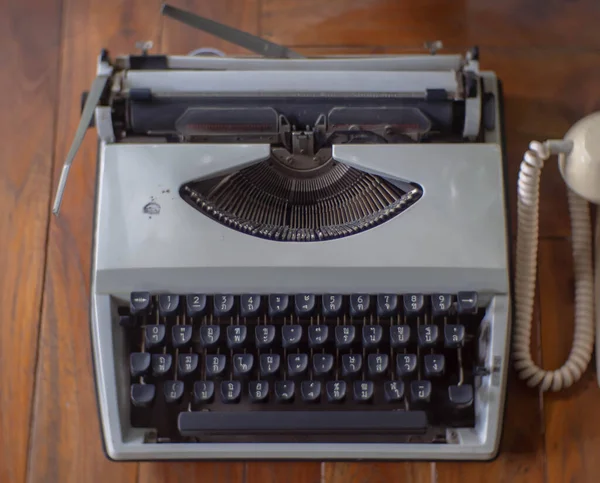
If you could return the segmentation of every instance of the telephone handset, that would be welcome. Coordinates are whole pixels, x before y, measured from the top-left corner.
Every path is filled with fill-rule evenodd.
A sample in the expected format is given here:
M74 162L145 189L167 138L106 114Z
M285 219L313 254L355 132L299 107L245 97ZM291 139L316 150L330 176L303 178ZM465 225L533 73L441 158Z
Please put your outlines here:
M562 140L550 140L543 143L532 142L521 163L518 181L518 221L515 277L515 322L513 330L513 351L514 365L520 376L531 387L540 386L543 391L558 391L568 387L580 379L589 364L596 343L596 365L600 369L600 311L595 311L595 302L600 296L600 256L596 256L595 268L593 264L593 244L589 202L600 205L600 112L586 117L575 123ZM531 356L530 343L536 277L539 219L539 191L540 177L544 162L552 155L558 155L559 168L568 188L568 200L571 223L575 284L575 325L572 349L566 362L558 370L548 371L536 365ZM595 234L596 254L600 254L600 216L596 216ZM600 371L598 371L598 382L600 386Z

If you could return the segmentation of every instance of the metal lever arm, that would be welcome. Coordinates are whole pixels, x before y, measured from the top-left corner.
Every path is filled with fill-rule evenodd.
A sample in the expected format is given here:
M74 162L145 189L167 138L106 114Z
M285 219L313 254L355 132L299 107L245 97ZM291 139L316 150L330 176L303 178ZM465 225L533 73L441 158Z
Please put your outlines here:
M94 80L86 100L75 136L62 169L53 206L53 213L58 216L70 168L94 115L95 109L101 97L110 76L110 72L106 74L98 75Z
M199 16L195 14L172 6L164 3L161 10L162 14L197 29L204 31L229 42L235 44L260 55L272 58L304 58L301 55L283 46L268 41L248 33Z

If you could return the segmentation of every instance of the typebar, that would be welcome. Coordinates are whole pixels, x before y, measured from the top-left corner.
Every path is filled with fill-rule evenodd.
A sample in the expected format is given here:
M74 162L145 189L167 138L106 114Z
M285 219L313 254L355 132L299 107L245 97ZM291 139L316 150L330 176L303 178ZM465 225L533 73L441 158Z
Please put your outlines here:
M182 436L200 436L208 434L259 434L283 432L306 433L326 433L330 434L349 433L365 434L400 433L420 434L425 432L429 424L425 411L302 411L290 413L278 411L257 411L249 415L245 413L225 412L189 411L180 413L178 419L178 429Z

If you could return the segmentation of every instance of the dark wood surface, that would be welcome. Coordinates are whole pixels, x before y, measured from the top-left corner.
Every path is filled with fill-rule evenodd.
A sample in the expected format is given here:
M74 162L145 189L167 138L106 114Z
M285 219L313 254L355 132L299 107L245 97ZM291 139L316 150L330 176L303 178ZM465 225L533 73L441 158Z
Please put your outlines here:
M136 40L153 39L157 51L182 54L201 46L215 46L229 53L241 53L240 49L159 16L159 0L0 0L0 45L2 105L0 123L3 141L0 151L0 377L0 482L205 482L378 483L400 481L414 483L479 481L529 483L595 482L600 471L600 420L595 416L600 400L593 366L575 388L560 394L542 394L527 388L511 374L501 455L491 463L143 463L111 463L104 457L100 440L91 364L88 323L89 274L96 146L92 135L87 136L72 171L60 219L50 218L50 205L60 168L79 119L79 95L92 81L97 53L105 46L114 54L132 52ZM442 39L450 51L463 50L475 43L481 47L482 67L498 71L505 88L511 203L514 208L516 172L529 140L561 136L575 120L600 108L600 4L595 1L468 1L328 0L247 0L180 0L174 4L296 48L305 54L399 52L418 49L424 41ZM565 190L555 163L548 163L542 179L540 273L534 344L535 357L551 369L559 366L570 351L573 322L573 280Z

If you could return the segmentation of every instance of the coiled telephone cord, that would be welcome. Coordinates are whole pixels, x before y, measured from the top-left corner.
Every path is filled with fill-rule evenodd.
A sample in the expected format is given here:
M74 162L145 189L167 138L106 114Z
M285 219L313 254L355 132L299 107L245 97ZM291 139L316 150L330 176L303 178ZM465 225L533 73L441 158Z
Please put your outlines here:
M536 279L539 223L539 194L540 178L544 163L552 153L565 156L549 142L543 143L535 141L530 144L521 164L518 180L518 222L516 260L515 301L516 318L513 330L513 351L514 365L520 377L525 380L530 387L540 386L543 391L557 391L570 386L581 378L591 359L594 346L594 278L592 264L592 239L589 206L587 201L568 189L568 199L571 222L572 245L575 282L575 323L573 345L567 360L559 369L551 371L542 369L533 361L530 348ZM555 276L564 276L558 272Z

